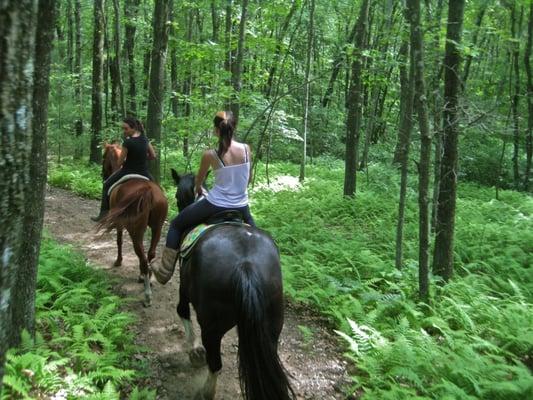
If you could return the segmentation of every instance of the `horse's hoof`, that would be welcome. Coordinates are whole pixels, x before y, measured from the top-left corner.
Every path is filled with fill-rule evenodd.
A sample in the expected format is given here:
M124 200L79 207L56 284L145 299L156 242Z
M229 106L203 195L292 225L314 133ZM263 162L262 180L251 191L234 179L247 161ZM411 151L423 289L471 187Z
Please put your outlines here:
M113 265L114 267L118 267L122 265L122 260L117 259L114 263Z
M143 301L143 305L146 309L147 308L151 307L152 304L151 299L149 300L145 300Z
M194 368L197 368L202 367L206 365L206 352L204 348L200 346L193 349L189 352L189 358L191 363Z

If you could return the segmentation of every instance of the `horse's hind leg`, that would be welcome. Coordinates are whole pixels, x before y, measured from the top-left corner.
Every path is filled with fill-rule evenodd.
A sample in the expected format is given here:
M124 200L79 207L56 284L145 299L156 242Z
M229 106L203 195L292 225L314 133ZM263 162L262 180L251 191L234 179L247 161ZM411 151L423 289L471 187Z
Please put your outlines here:
M179 303L177 307L177 312L183 324L185 332L186 342L186 351L188 352L189 358L193 367L199 367L205 365L205 351L203 347L196 344L196 337L192 325L189 300L183 288L184 284L180 281L180 290Z
M139 263L140 271L139 281L144 282L144 293L145 297L144 306L147 307L151 306L152 296L150 281L150 276L148 266L148 262L145 254L144 249L143 241L144 231L135 235L131 235L135 252L139 259Z
M121 227L117 227L117 240L116 238L117 244L117 256L116 260L113 265L116 267L121 266L123 257L122 256L123 233L123 228Z
M216 393L216 385L218 376L222 367L221 354L221 340L223 335L221 333L214 331L210 331L202 329L202 342L205 348L208 367L208 375L203 386L196 395L195 400L213 400Z

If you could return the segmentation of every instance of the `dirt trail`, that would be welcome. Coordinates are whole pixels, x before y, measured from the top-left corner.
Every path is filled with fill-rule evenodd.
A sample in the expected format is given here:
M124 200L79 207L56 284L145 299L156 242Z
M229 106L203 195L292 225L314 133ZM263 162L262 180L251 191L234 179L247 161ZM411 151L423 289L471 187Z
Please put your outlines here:
M65 190L49 188L46 194L45 228L60 242L72 244L86 255L89 262L107 271L118 283L114 289L120 295L138 299L130 304L129 310L139 316L139 321L132 329L136 335L136 342L149 349L148 353L136 356L146 358L153 373L149 380L150 386L157 389L159 399L189 399L206 376L206 368L193 369L184 350L184 332L175 310L178 296L178 284L176 275L166 286L153 283L153 305L149 309L142 306L142 284L137 284L138 262L129 239L125 234L123 267L112 267L116 254L115 236L111 234L96 234L89 217L97 212L98 201L81 198ZM281 336L280 356L291 377L291 381L299 399L315 399L326 400L343 398L340 389L347 381L346 367L338 350L337 339L303 310L290 306L286 309L284 329ZM222 346L223 368L218 381L217 400L236 400L240 398L237 361L237 336L234 328L224 337ZM299 326L306 326L313 335L304 332Z

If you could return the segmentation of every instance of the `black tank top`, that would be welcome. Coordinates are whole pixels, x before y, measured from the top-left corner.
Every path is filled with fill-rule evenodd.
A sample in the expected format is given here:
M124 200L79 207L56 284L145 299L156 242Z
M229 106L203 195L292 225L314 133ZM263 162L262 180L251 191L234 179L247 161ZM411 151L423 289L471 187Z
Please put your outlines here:
M138 173L143 174L148 171L148 140L146 136L142 135L137 137L131 137L124 139L123 146L125 148L128 150L125 162L124 161L123 168L125 171Z

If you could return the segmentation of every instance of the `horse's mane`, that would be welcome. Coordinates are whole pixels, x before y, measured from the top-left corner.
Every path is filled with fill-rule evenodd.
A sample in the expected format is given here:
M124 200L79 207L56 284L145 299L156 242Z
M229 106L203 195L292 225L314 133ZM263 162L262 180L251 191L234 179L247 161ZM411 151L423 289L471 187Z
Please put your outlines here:
M116 143L105 143L104 146L103 161L102 165L104 176L108 176L110 175L119 168L118 162L122 151L122 147Z

